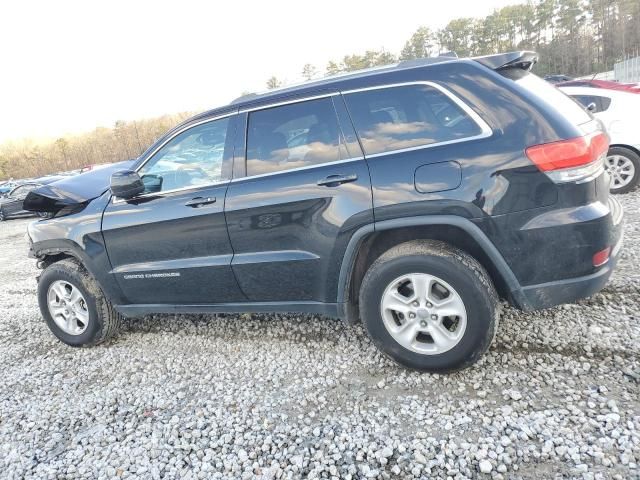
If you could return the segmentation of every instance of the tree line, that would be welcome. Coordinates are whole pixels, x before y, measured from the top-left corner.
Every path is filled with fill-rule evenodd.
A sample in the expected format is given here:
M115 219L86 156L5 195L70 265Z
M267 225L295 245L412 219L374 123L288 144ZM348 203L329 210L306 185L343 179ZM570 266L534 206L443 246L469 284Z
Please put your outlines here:
M384 50L372 50L359 54L346 55L340 60L329 61L324 70L324 75L330 75L393 63L400 61L428 57L454 51L459 57L477 56L516 50L533 50L539 53L539 62L534 68L535 73L541 76L552 74L565 74L571 76L579 76L611 70L615 63L628 57L640 55L640 0L538 0L503 7L482 18L461 17L452 20L441 29L433 30L425 26L418 28L408 39L400 52L395 53ZM320 76L321 72L313 64L305 64L300 74L307 80ZM279 87L283 82L276 77L271 77L267 82L267 88Z
M501 8L482 18L457 17L440 29L435 30L421 26L408 38L401 51L396 53L383 50L372 50L359 54L346 55L341 59L328 62L323 71L312 64L305 64L300 74L307 79L393 63L399 61L433 56L446 52L455 52L459 57L483 55L514 50L536 50L541 58L533 70L539 75L559 73L575 76L610 70L616 62L628 56L640 54L640 0L537 0ZM184 113L131 122L118 121L112 128L98 128L88 133L60 137L54 141L38 142L30 139L0 145L0 179L34 177L50 173L76 169L85 165L117 161L137 157L164 132L190 115ZM273 76L267 80L267 88L276 88L283 85L283 81Z
M61 137L53 141L41 142L30 139L5 143L0 146L0 179L14 178L19 179L39 177L48 174L75 170L87 165L116 162L137 157L157 139L168 130L190 116L189 112L142 120L126 122L117 121L112 128L99 127L91 132Z

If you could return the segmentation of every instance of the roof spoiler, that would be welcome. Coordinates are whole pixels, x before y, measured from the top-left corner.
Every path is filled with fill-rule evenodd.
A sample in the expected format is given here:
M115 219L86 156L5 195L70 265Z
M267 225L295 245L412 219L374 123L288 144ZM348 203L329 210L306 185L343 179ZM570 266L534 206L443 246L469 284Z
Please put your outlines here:
M514 68L525 70L530 70L538 60L538 56L536 52L530 51L518 51L514 52L484 56L472 57L472 59L493 70L502 70Z

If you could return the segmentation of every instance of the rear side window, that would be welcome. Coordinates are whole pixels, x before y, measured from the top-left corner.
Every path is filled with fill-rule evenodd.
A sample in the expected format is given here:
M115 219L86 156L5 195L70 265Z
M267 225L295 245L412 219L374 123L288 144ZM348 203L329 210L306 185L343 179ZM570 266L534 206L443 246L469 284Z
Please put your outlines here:
M510 69L501 73L516 82L519 86L523 87L536 97L541 103L545 103L559 111L562 114L574 125L580 125L588 122L592 119L585 109L584 109L559 89L548 82L531 73L518 69Z
M250 112L248 122L246 167L248 176L271 173L336 161L346 158L346 151L331 98L322 98Z
M572 95L572 97L578 101L582 105L587 109L590 104L595 104L596 109L592 112L595 113L606 111L609 107L611 103L611 99L607 97L591 95Z
M482 129L470 115L450 97L435 87L422 84L410 85L392 86L350 93L346 93L344 97L365 153L369 155L474 137L483 133Z

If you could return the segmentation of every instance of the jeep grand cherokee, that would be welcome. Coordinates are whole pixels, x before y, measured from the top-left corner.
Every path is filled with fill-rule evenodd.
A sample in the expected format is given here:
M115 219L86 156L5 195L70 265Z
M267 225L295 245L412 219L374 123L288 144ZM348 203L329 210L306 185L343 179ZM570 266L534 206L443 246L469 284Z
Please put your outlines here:
M575 300L601 290L613 270L621 238L622 210L610 195L603 160L609 141L600 124L574 101L529 71L537 59L533 52L515 52L472 59L432 58L328 78L259 95L245 96L226 106L195 116L164 135L127 169L96 171L30 193L27 204L54 217L30 224L31 253L44 269L39 279L38 298L43 317L56 337L72 346L100 344L114 332L123 317L155 313L262 312L299 311L338 317L352 323L361 319L375 344L398 363L419 370L446 371L471 365L488 349L497 329L500 298L523 310L540 309Z

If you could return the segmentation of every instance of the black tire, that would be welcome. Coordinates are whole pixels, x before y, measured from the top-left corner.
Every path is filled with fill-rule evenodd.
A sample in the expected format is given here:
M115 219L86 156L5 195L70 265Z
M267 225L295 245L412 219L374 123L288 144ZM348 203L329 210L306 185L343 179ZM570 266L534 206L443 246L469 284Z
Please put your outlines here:
M97 282L83 266L76 259L64 259L48 266L43 272L39 279L38 286L38 300L41 313L53 334L60 340L66 344L75 347L92 346L102 343L114 335L118 331L122 318L116 311L104 295ZM71 284L81 292L86 302L86 306L89 313L88 325L82 333L77 335L71 335L60 328L53 319L48 307L47 296L49 288L55 280L62 280Z
M360 291L359 302L361 317L368 333L377 347L393 360L404 366L415 370L437 372L455 371L469 366L476 362L489 347L496 333L499 317L498 297L490 278L482 266L470 255L439 241L423 240L415 240L395 246L380 256L370 267L364 277ZM424 273L435 276L445 281L457 291L464 305L467 315L466 327L458 343L449 350L442 353L427 354L415 352L403 346L394 339L384 325L380 306L382 297L387 286L400 276L411 273Z
M5 221L6 219L6 215L3 209L1 207L0 210L0 222Z
M640 181L640 156L633 150L623 147L611 147L606 155L609 157L615 155L627 158L634 166L634 173L632 178L628 184L619 188L614 188L612 185L609 192L619 194L630 192L637 186Z

